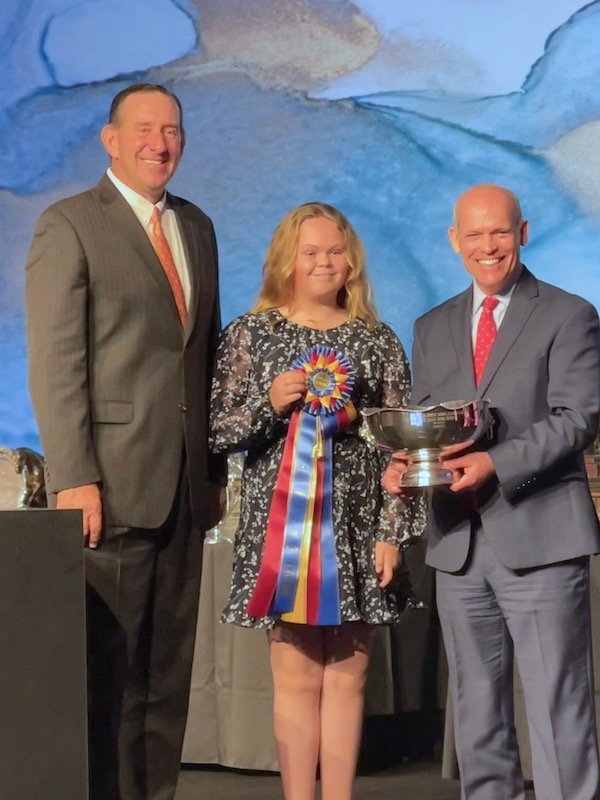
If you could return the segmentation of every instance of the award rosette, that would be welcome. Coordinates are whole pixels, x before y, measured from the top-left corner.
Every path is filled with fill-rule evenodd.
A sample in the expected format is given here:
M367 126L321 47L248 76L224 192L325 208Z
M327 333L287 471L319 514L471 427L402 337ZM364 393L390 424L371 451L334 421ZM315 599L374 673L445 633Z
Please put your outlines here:
M353 368L343 355L328 347L316 345L303 353L291 367L308 375L308 385L303 407L292 414L268 518L265 545L258 578L246 610L254 617L276 616L288 622L316 625L335 625L341 623L338 574L333 525L333 456L332 437L357 417L356 411L350 399L354 379Z

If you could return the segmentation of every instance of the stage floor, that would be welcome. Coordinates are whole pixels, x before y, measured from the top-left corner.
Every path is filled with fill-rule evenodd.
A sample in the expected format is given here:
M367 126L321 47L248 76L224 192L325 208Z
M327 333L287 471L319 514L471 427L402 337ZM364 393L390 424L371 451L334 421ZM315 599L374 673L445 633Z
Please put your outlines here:
M356 800L435 800L460 800L460 791L458 781L444 780L440 777L441 764L431 762L419 762L392 768L387 770L358 777L355 792ZM181 773L175 800L198 800L201 796L221 800L283 800L279 775L271 773L257 773L194 765L183 769ZM533 791L527 793L528 800L534 800Z

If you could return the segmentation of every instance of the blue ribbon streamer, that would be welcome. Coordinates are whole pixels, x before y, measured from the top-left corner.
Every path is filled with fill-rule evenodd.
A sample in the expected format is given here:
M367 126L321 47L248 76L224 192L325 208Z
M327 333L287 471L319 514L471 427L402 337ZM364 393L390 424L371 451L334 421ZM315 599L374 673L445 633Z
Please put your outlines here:
M319 601L318 621L320 625L336 625L341 623L338 573L333 522L333 482L332 478L333 456L333 449L331 437L327 437L324 443L325 451L323 485L323 503L321 529L321 588Z
M311 499L309 493L312 472L315 468L313 453L317 435L318 420L314 415L300 412L296 437L297 445L290 480L290 494L288 504L283 547L277 587L270 611L277 613L287 613L293 610L298 583L302 544L302 538ZM332 438L341 428L335 415L320 418L324 452L323 501L320 536L321 548L321 580L318 617L318 625L335 625L341 622L339 603L339 584L333 522L333 482L332 477L333 457Z

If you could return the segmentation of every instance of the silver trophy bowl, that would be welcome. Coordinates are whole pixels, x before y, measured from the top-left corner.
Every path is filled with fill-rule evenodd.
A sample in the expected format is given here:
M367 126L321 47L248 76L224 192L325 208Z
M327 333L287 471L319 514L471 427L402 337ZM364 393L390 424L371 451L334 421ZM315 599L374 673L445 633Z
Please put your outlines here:
M477 440L491 428L492 420L488 401L479 399L470 401L461 400L445 402L430 406L415 406L400 408L375 408L362 410L371 437L379 448L389 452L405 451L411 458L412 463L402 477L402 486L416 488L451 484L454 480L452 472L441 465L439 458L443 448Z

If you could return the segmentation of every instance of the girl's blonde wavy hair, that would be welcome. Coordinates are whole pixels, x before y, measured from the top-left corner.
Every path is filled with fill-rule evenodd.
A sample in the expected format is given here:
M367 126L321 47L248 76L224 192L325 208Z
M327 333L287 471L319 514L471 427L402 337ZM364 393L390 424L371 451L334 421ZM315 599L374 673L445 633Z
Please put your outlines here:
M379 321L372 297L372 289L366 274L366 258L363 245L348 219L337 209L324 203L310 202L295 208L284 217L275 230L267 251L263 267L263 283L252 311L256 312L292 303L294 296L293 282L298 246L300 226L308 219L323 217L333 222L344 237L349 271L344 287L340 290L337 300L340 307L345 308L350 319L359 318L370 327L374 327Z

